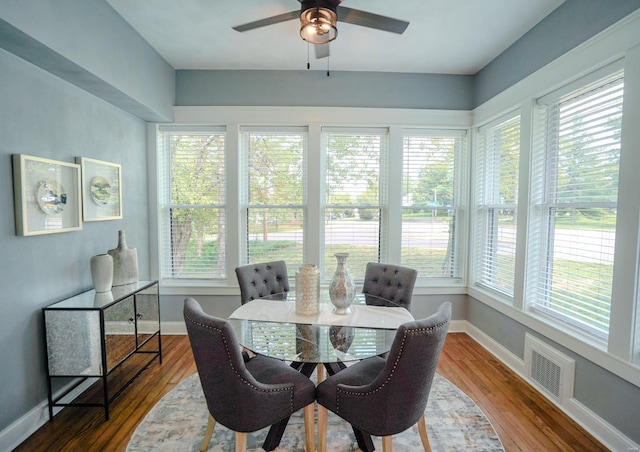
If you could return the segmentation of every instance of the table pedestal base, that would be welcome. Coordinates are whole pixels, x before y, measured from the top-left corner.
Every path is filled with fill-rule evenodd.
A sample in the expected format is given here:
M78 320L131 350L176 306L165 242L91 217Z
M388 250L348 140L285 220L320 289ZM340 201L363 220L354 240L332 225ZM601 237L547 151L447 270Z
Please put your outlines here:
M268 452L272 451L279 445L290 418L288 417L273 425L272 425L263 444L263 449ZM370 435L352 426L357 443L360 449L365 452L371 452L375 450L372 439ZM309 363L293 362L290 366L295 368L309 378L318 364L315 363ZM346 367L344 363L329 363L324 365L329 376L333 375Z

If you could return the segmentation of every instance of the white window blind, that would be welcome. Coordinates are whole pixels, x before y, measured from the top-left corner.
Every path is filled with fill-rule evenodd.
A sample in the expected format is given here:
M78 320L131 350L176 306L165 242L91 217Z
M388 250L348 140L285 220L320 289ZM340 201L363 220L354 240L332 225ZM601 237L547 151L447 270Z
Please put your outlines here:
M353 279L358 279L364 276L366 264L370 262L378 262L380 258L380 222L385 210L385 204L383 194L386 177L384 171L387 142L387 130L349 130L323 129L323 146L325 150L325 200L324 251L325 279L331 279L336 264L335 253L348 251L349 255L347 264Z
M475 223L475 261L476 283L501 293L509 297L513 297L515 273L515 256L517 213L519 161L520 153L520 115L510 115L496 123L479 128L475 172L476 178L474 191L476 202L477 215Z
M401 264L417 269L420 278L460 278L460 270L457 223L462 183L460 176L462 169L462 151L466 143L465 133L460 131L429 132L407 131L404 137L403 148L403 170L402 191L403 199Z
M529 268L531 276L527 288L530 308L602 339L608 338L617 204L621 126L624 79L621 70L548 103L539 102L536 113L537 118L534 133L534 150L532 166L532 204L529 253Z
M304 221L304 164L307 134L305 130L297 128L282 130L255 128L242 130L242 142L244 163L242 180L246 234L246 243L243 263L253 263L277 260L285 260L292 269L303 263Z
M163 278L197 279L204 278L226 278L225 224L225 195L226 191L225 162L225 134L223 130L213 129L174 130L161 128L159 136L160 240L160 270Z

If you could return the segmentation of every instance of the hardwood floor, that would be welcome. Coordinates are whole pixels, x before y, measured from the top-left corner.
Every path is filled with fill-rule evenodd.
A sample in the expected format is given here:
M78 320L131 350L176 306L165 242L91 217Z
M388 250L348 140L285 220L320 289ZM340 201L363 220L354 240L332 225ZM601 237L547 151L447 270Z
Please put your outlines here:
M438 372L461 389L474 400L489 418L502 441L506 451L606 451L607 449L518 376L511 371L465 333L448 334L440 361ZM43 426L15 450L22 451L124 451L135 428L154 404L184 379L193 374L196 370L187 336L163 336L163 364L154 363L111 404L110 421L104 422L104 411L99 408L69 407L63 410L50 422Z

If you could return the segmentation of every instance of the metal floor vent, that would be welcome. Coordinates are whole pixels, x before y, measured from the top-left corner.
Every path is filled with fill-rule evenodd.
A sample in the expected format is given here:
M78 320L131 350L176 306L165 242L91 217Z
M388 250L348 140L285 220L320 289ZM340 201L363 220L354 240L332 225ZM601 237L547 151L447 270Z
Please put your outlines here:
M573 393L575 361L552 347L529 334L525 334L525 366L528 379L537 387L553 399L561 403L567 399L573 397Z

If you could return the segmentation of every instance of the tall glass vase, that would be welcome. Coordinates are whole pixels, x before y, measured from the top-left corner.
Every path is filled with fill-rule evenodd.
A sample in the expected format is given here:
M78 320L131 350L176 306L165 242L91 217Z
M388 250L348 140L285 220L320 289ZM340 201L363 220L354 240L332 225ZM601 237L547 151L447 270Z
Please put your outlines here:
M349 255L348 253L336 253L335 256L337 260L337 267L329 286L329 293L331 302L335 307L333 311L334 313L343 315L351 312L350 307L355 297L355 288L346 267L346 262Z

